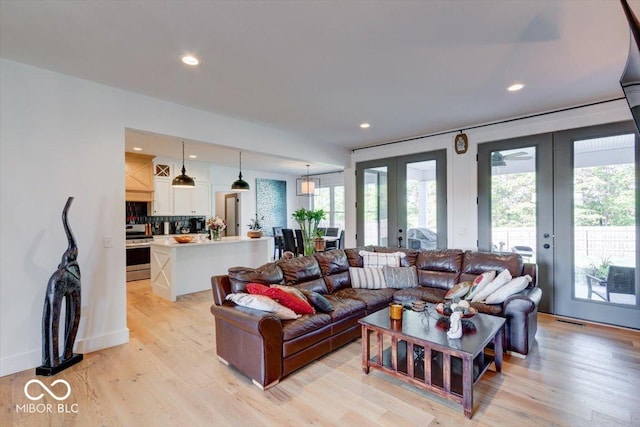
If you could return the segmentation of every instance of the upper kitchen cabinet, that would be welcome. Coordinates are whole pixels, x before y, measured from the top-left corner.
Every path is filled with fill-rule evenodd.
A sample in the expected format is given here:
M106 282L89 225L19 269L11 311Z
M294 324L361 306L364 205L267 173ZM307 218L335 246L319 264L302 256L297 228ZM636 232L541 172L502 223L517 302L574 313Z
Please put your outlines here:
M186 164L186 173L195 180L195 188L191 189L177 188L173 189L173 208L174 215L196 215L211 216L211 192L209 180L209 169L204 167L198 167Z
M126 190L125 201L153 202L154 198L154 185L153 160L154 156L145 155L133 153L125 153L125 192Z
M211 216L211 192L209 178L209 170L205 167L199 167L187 164L186 167L186 173L195 180L195 188L192 189L176 188L171 187L172 180L176 173L181 170L182 165L174 164L165 164L157 163L155 166L155 197L153 211L153 215L162 216L160 215Z

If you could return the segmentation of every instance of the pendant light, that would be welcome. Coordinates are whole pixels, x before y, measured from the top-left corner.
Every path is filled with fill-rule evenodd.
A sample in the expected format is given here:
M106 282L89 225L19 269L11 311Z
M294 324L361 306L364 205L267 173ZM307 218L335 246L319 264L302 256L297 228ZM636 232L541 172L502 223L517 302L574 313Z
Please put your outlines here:
M241 158L242 154L240 151L239 156L240 159L239 164L239 175L238 180L234 181L231 187L231 189L237 192L242 192L251 190L249 184L245 181L243 179L241 170L242 166L242 162Z
M310 177L309 172L309 164L307 164L307 175L301 178L297 178L297 191L296 195L301 196L313 196L315 192L316 187L319 187L320 183L320 179Z
M184 163L185 162L184 145L184 141L182 141L182 167L181 174L175 177L172 182L172 187L181 188L191 188L195 187L194 179L186 175L186 171Z

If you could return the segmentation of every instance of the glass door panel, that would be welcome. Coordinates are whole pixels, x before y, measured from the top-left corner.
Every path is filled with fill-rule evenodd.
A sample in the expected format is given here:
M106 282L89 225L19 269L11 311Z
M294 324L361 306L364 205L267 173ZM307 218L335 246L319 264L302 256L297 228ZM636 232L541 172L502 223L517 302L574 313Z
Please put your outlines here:
M406 211L407 247L411 249L428 249L432 250L437 248L437 193L436 164L436 160L406 163Z
M372 245L387 246L389 240L388 229L388 182L387 178L388 172L387 167L378 167L364 170L364 232L363 237L364 241L364 245Z
M515 252L521 254L525 262L536 263L536 195L537 191L536 178L536 147L524 147L515 149L490 151L491 163L491 250L499 252Z
M634 154L635 150L635 135L628 134L599 138L573 141L573 170L574 278L574 297L602 303L636 305L637 297L634 278L636 258L636 218L635 201L636 187Z

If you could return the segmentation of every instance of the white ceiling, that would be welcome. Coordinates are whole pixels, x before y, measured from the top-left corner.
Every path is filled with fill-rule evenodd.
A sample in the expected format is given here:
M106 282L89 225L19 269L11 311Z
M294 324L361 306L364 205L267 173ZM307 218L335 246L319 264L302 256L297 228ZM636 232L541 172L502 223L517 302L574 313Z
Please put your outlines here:
M619 81L626 59L630 33L619 1L611 0L340 1L58 1L0 0L0 53L2 57L189 106L291 132L315 144L353 148L415 136L468 127L478 124L622 97ZM179 56L189 52L201 57L201 65L192 69L180 63ZM516 81L527 85L518 93L508 93L505 88ZM630 6L640 14L640 0L632 0ZM365 131L358 127L365 120L372 126ZM305 162L294 162L297 172Z

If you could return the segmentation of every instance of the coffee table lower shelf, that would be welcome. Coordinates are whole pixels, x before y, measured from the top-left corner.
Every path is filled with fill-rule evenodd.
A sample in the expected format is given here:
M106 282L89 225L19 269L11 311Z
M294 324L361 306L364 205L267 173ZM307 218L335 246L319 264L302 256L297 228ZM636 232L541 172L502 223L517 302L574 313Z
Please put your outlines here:
M403 380L411 382L420 387L428 388L432 391L441 391L445 394L444 375L444 356L442 352L431 350L430 375L429 381L425 381L424 347L414 344L414 362L413 376L409 376L407 365L407 342L402 340L398 342L398 354L397 371L392 368L392 350L390 346L383 351L383 363L379 364L377 355L370 359L369 367L394 376L400 374L405 376ZM450 394L459 396L462 400L463 394L462 360L457 357L450 357ZM475 384L494 361L493 355L481 353L473 361L473 384Z

